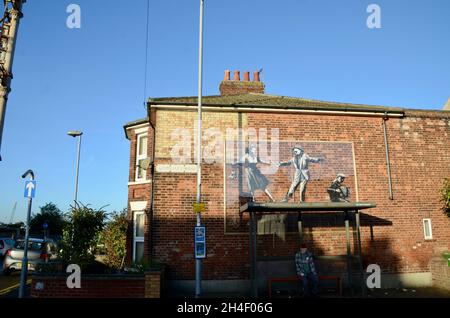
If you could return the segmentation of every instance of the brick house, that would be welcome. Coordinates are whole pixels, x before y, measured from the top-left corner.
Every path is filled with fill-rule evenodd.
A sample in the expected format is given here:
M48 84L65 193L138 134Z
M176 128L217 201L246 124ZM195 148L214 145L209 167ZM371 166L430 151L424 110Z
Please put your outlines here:
M277 201L282 199L290 185L293 170L278 167L275 163L290 159L292 145L301 145L307 153L325 158L324 164L311 164L306 202L328 200L326 189L338 172L347 174L346 183L350 188L350 200L373 202L378 206L366 212L362 222L361 235L364 266L374 263L382 267L382 286L415 285L431 285L430 259L435 255L450 249L450 220L442 213L439 191L445 177L450 177L450 110L425 110L329 102L264 94L266 88L255 71L252 82L247 71L242 81L238 71L231 80L227 70L220 86L220 95L203 97L203 127L202 196L207 208L202 220L207 229L207 257L203 262L204 289L233 290L247 288L249 276L249 253L248 216L239 213L240 202L249 192L245 172L235 166L251 142L258 145L259 155L270 163L260 168L270 181L268 188ZM193 289L195 274L193 231L195 217L192 206L196 198L195 132L197 113L197 97L149 98L148 117L125 125L126 136L130 141L128 200L130 227L128 235L128 262L145 259L167 264L167 277L174 287ZM263 287L269 275L286 275L293 270L293 256L298 247L295 227L289 217L283 223L285 231L270 231L259 234L258 253L268 258L257 263ZM310 216L305 222L305 239L314 253L325 259L322 271L339 271L340 262L326 262L326 256L345 254L345 236L339 215L328 217ZM255 201L268 201L264 191L255 191ZM298 200L297 192L292 200Z

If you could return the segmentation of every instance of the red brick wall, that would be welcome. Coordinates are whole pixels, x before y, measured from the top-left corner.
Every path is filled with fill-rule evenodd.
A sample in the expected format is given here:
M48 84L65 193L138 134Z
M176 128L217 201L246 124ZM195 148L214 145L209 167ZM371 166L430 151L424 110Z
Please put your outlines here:
M450 266L448 266L448 261L446 260L441 256L436 256L434 257L433 257L430 263L432 275L433 286L450 290Z
M414 272L429 271L429 262L434 254L450 248L450 220L440 211L439 191L443 178L450 176L450 115L440 112L407 111L405 118L399 119L392 118L387 122L394 200L389 200L389 196L382 123L382 118L322 115L247 113L248 127L259 128L280 128L280 140L303 140L353 143L359 192L359 200L376 202L377 208L366 211L372 218L362 228L362 247L365 264L378 263L384 272ZM169 279L193 279L195 267L193 260L193 228L196 220L191 208L195 200L196 174L155 173L155 205L153 230L155 243L154 254L158 260L168 265L167 274ZM203 165L203 198L207 208L203 219L207 229L207 246L208 258L204 261L203 274L205 279L249 278L248 234L224 235L223 165ZM309 228L306 224L305 239L317 255L336 255L345 253L345 234L342 227L334 226L324 226L319 222L318 226ZM288 233L285 242L270 236L259 236L259 255L294 255L296 249L297 233ZM432 218L433 240L424 240L422 218ZM341 220L338 215L331 223L340 224ZM130 195L130 201L136 200ZM180 124L173 122L174 127Z
M130 278L131 277L111 278L103 277L99 278L91 277L81 277L81 289L71 289L67 287L66 282L67 277L61 276L54 277L50 276L33 276L31 290L31 297L36 298L144 298L145 292L145 280L144 276L140 277ZM40 285L41 289L40 290L36 289L36 284Z
M128 187L128 202L141 201L145 201L150 202L152 187L151 183L146 183L144 184L130 184ZM129 130L130 146L130 154L129 177L129 182L131 183L135 182L136 168L137 135L135 134L133 129ZM126 258L127 264L132 264L133 236L133 213L129 203L128 208L128 216L129 224L127 234L127 254ZM145 224L146 222L144 237L144 256L148 259L150 255L150 239L149 210L150 204L148 202L147 206ZM148 135L147 151L148 157L152 157L153 151L153 130L150 126L147 133ZM147 169L146 181L151 181L151 169Z
M392 226L373 226L373 240L368 226L362 228L362 249L366 263L379 263L384 271L393 272L415 272L428 270L428 263L435 250L449 249L450 245L450 220L440 211L439 191L443 178L450 175L450 128L448 119L434 118L420 118L390 119L387 123L394 197L392 202L388 197L388 184L382 127L380 118L342 117L303 115L303 116L259 114L249 116L249 127L267 126L280 128L280 139L316 140L321 141L349 141L354 143L356 166L360 201L377 202L377 208L369 210L366 213L392 223ZM342 229L330 228L315 228L310 234L310 242L314 245L316 254L345 254L344 235ZM431 217L433 226L433 241L424 241L422 221L426 217ZM294 249L287 244L277 244L275 252L292 255ZM270 251L270 239L268 245Z

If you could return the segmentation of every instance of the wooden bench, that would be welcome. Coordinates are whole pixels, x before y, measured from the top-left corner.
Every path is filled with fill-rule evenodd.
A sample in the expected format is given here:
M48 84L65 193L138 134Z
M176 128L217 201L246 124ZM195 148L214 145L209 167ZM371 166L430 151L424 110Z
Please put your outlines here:
M296 276L290 276L288 277L281 277L269 278L268 282L268 286L269 298L273 297L272 296L272 284L276 282L298 282L299 278ZM319 278L319 282L322 280L332 280L336 282L336 288L339 295L342 296L342 283L341 278L340 276L326 275L319 275L318 278Z

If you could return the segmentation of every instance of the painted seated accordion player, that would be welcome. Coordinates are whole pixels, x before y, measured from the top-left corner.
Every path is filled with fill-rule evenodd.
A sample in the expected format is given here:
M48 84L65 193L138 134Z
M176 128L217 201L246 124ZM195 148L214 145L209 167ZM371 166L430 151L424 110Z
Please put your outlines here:
M344 174L340 173L339 173L336 178L331 184L327 191L330 197L330 201L333 202L349 202L350 191L349 187L343 186L342 184L344 181L346 176Z

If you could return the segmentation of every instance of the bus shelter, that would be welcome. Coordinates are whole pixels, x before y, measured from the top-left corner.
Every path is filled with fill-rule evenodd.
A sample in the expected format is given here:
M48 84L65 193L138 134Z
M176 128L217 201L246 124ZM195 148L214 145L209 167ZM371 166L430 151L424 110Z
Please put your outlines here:
M250 225L249 229L250 239L249 250L250 260L251 297L258 298L257 273L257 263L258 259L257 250L257 214L276 214L297 213L297 222L300 245L303 240L303 229L302 214L307 213L344 213L344 224L346 236L346 254L348 281L353 295L352 259L357 258L361 277L361 285L362 295L365 295L365 291L364 272L361 249L360 222L360 210L368 209L376 207L376 204L368 202L313 202L291 203L279 203L273 202L267 203L249 202L242 205L240 208L240 213L249 213L250 219ZM356 240L356 255L352 255L351 251L350 228L350 215L352 212L355 216Z

